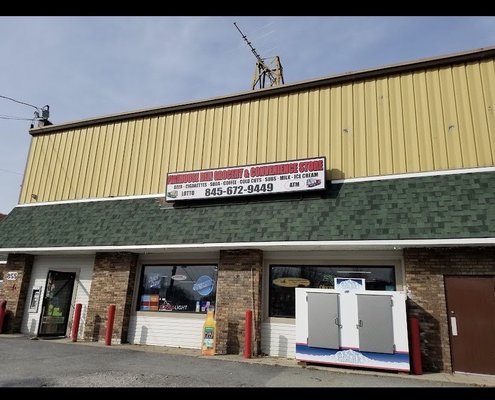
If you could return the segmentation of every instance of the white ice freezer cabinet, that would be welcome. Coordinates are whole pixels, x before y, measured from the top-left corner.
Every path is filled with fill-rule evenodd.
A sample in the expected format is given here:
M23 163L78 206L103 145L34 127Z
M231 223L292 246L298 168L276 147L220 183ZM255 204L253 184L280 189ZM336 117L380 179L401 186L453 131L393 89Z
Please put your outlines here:
M296 359L306 362L402 371L410 371L406 308L406 293L397 291L376 291L364 290L296 288Z

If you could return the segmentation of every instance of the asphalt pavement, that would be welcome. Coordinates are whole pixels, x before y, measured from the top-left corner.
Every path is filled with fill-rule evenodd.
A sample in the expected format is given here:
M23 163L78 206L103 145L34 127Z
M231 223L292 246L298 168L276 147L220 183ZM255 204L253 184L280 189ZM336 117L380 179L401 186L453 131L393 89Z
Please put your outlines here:
M101 343L87 342L72 343L67 339L45 340L33 339L23 335L0 335L0 387L174 387L178 388L199 387L279 387L326 388L330 387L361 388L378 387L382 388L401 387L466 387L495 386L495 377L465 376L454 374L428 374L417 376L387 372L342 369L319 366L299 366L295 360L266 357L245 359L240 355L214 356L201 356L199 350L133 345L128 344L107 346Z

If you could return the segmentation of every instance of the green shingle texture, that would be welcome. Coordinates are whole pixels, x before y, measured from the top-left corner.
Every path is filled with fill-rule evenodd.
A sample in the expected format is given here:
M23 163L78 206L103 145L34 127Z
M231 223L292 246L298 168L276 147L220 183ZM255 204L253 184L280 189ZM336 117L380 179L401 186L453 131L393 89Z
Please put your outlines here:
M326 191L283 195L264 196L169 204L158 198L150 198L16 207L0 225L0 248L145 245L242 242L362 240L477 238L495 237L495 173L490 172L469 173L334 184L328 182Z

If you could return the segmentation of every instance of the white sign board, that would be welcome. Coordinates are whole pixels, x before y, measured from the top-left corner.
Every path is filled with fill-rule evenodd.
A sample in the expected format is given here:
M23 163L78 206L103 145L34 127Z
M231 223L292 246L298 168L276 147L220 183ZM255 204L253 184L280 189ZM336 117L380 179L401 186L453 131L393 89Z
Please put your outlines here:
M252 165L174 173L167 174L166 193L166 200L170 201L243 196L248 195L265 194L325 189L325 181L326 161L324 157L254 165Z

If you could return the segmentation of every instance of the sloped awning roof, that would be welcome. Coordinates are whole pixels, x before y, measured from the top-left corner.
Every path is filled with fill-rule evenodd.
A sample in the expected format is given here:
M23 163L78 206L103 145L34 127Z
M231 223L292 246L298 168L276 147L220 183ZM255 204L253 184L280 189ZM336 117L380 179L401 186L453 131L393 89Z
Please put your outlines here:
M183 244L287 242L419 240L474 238L495 238L495 172L479 172L460 174L429 176L347 183L327 183L327 190L321 193L256 197L182 204L165 204L161 198L130 199L16 207L0 225L0 252L22 251L22 249L80 247L166 245Z

